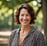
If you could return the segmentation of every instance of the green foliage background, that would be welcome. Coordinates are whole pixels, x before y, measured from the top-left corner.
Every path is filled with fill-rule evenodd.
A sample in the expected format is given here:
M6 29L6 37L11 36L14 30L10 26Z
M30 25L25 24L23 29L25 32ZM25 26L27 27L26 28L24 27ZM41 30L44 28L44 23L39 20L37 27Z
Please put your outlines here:
M15 14L15 12L17 7L21 4L26 2L30 4L29 5L33 6L33 7L35 11L36 12L38 8L38 6L34 6L32 5L32 1L28 0L16 0L18 1L14 0L0 0L0 29L7 28L11 28L12 26L12 17L13 9ZM39 27L43 28L43 20L42 11L41 9L38 15L36 21L35 19L36 23L33 25L36 27L41 26ZM18 24L17 26L15 22L14 25L15 28L19 27Z

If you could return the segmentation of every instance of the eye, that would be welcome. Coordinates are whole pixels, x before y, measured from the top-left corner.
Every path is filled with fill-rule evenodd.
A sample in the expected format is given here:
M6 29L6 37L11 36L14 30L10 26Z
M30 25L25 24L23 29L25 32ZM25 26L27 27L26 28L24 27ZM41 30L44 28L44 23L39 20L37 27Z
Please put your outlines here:
M21 14L21 16L24 16L24 14Z
M25 15L28 16L30 15Z

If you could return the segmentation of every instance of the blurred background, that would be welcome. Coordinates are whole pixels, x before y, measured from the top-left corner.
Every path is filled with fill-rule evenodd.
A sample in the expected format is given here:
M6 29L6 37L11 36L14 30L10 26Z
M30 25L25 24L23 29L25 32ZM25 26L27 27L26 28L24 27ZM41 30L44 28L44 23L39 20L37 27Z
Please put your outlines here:
M33 25L31 25L38 29L44 34L45 34L45 37L47 37L47 30L46 32L47 28L46 29L47 25L47 19L46 21L47 17L46 14L47 16L47 5L45 4L47 1L47 0L43 1L44 0L0 0L0 46L7 46L9 37L11 33L12 30L16 28L20 27L20 25L17 25L15 21L14 23L14 17L16 10L19 5L23 3L27 3L33 7L35 11L37 18L35 21L36 23ZM47 40L46 39L46 41L47 41Z

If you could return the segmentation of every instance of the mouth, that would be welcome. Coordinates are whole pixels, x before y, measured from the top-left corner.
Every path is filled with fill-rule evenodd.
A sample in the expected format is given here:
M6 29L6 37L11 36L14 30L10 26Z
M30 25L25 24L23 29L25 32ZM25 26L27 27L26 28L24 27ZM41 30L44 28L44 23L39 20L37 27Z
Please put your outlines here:
M22 22L27 23L29 21L24 21Z

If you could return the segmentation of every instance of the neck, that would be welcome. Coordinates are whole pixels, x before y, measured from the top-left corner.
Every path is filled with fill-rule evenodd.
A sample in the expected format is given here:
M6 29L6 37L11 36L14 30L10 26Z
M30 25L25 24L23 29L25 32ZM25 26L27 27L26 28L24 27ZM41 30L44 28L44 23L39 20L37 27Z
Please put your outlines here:
M30 24L29 26L21 26L21 30L23 33L29 31L31 28Z

